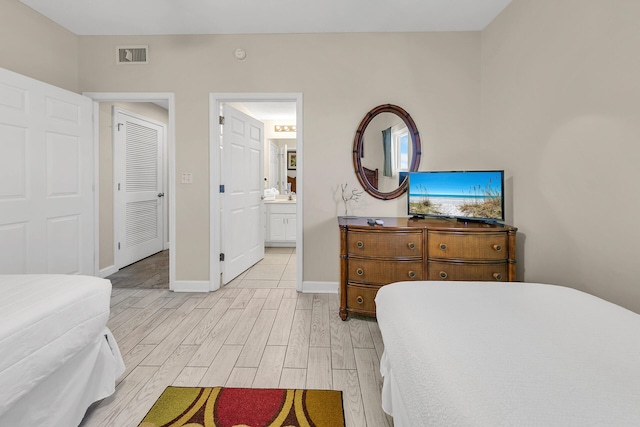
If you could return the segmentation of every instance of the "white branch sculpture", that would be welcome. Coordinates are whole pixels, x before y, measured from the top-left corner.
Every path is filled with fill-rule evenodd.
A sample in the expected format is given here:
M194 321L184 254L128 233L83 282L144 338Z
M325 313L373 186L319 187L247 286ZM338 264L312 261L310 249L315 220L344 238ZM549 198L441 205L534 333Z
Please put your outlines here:
M347 189L348 183L344 183L346 184L341 184L342 195L342 199L344 203L345 208L345 212L344 216L348 216L348 202L353 201L357 203L360 197L364 192L356 189L351 189L351 193L347 193Z

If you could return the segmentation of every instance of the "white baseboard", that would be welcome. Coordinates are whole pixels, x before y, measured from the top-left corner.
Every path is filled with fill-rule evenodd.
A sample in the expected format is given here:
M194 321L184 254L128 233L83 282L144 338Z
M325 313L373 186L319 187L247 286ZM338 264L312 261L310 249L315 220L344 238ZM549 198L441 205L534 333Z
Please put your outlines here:
M277 242L265 242L265 247L296 247L296 242L279 242L275 241Z
M338 292L339 286L338 282L321 282L307 281L303 281L302 292L305 293L332 293L337 294Z
M210 281L175 281L175 282L171 290L175 292L210 292Z
M98 271L98 277L103 278L105 278L119 271L115 266L116 265L112 265L110 266L105 268Z

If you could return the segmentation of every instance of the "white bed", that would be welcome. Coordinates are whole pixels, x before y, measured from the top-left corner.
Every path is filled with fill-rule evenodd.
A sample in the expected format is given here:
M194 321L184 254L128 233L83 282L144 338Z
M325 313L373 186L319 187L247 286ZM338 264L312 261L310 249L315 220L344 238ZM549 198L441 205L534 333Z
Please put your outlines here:
M382 397L384 411L393 416L395 426L640 426L640 315L580 291L559 286L525 283L454 282L401 282L382 287L376 297L377 318L385 346L380 370L384 378Z
M77 426L81 421L89 404L113 394L116 380L124 371L124 364L114 339L106 326L110 309L111 283L107 280L93 277L60 275L0 275L0 376L0 426Z

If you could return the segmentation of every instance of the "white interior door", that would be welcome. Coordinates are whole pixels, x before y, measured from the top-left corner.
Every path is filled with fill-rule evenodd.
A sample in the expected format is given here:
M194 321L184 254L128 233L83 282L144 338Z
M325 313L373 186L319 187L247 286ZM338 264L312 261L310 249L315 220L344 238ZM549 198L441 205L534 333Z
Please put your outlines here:
M226 284L264 257L264 221L262 197L263 193L263 141L264 127L263 123L225 104L223 108L224 124L222 128L222 136L223 146L221 183L226 187L222 196L222 208L221 247L224 258L222 265L222 283Z
M88 98L0 68L0 274L33 273L94 274L94 176L92 100Z
M163 171L164 157L165 125L118 108L114 108L114 173L116 180L115 196L116 240L116 267L121 268L161 251L164 247L163 219L164 209Z

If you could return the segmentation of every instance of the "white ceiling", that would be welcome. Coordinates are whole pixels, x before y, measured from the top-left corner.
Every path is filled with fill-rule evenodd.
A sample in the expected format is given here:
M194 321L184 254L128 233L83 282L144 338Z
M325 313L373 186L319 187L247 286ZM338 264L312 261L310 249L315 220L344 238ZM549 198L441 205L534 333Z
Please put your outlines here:
M512 0L323 0L319 1L303 0L107 0L19 0L26 5L78 35L140 35L163 34L247 34L270 33L381 32L463 31L478 31L484 29Z
M251 114L255 118L262 121L269 120L280 121L288 121L295 120L296 114L296 102L273 102L262 101L258 102L240 102Z

